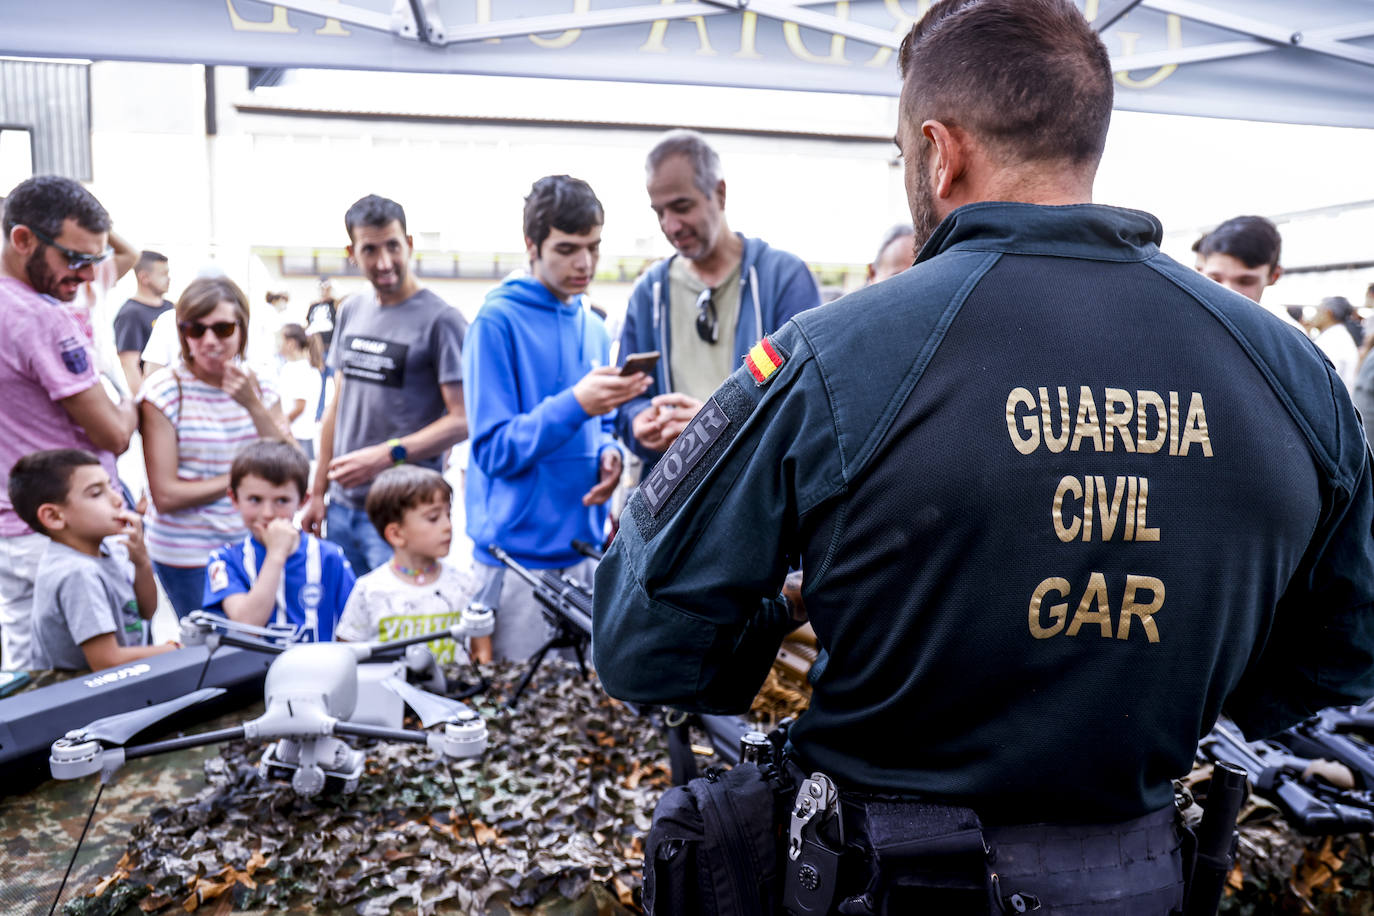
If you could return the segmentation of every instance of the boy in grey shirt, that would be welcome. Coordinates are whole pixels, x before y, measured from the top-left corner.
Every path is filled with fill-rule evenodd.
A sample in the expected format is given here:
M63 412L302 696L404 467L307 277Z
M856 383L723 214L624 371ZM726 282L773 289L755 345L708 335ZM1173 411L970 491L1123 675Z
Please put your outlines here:
M37 669L101 670L178 648L176 643L148 646L148 621L157 607L156 584L144 541L140 516L124 506L121 496L94 455L74 448L35 452L20 459L9 475L9 493L17 513L34 530L50 538L37 567L33 605L31 663Z

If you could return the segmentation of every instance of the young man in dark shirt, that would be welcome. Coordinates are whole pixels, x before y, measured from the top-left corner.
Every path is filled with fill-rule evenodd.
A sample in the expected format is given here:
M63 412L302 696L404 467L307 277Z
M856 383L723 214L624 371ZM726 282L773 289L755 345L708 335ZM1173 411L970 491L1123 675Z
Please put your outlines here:
M126 301L114 319L115 340L119 358L132 394L137 394L144 377L144 369L141 354L150 337L153 323L159 315L173 307L173 303L164 297L170 286L168 257L156 251L144 250L134 268L138 289L134 296Z

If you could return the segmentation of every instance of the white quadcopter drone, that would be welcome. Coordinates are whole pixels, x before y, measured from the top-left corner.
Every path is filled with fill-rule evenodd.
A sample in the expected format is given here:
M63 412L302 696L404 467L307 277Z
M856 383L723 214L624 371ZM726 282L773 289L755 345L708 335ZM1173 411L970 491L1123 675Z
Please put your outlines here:
M438 639L489 635L493 628L493 613L477 604L464 611L459 624L447 630L384 643L299 643L282 646L272 641L292 637L292 631L240 625L217 615L195 612L182 621L182 642L188 645L227 645L280 654L268 669L264 686L265 714L237 726L127 748L123 745L139 733L175 713L224 693L222 688L204 688L161 704L101 718L54 741L49 760L52 777L67 781L100 772L102 783L108 783L126 760L236 739L277 739L262 756L259 769L267 778L289 778L296 793L309 797L330 788L347 793L356 790L366 755L335 736L351 736L423 744L447 758L462 759L480 755L487 747L487 729L481 718L461 700L439 695L423 688L445 689L445 681L432 655L421 644ZM443 731L418 731L402 728L405 705L414 711L425 729L443 723ZM359 664L404 652L405 659ZM407 676L420 680L423 686L411 683Z

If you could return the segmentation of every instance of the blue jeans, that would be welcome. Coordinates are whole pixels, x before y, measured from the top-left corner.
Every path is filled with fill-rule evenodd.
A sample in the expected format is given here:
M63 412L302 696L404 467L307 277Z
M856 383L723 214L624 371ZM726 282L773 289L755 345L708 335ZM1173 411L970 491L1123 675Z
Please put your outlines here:
M206 581L206 568L202 566L189 568L172 566L153 561L155 573L179 619L194 611L202 608Z
M348 507L337 502L331 502L327 508L326 525L326 538L341 548L355 575L360 576L388 562L394 553L391 546L381 537L364 511Z

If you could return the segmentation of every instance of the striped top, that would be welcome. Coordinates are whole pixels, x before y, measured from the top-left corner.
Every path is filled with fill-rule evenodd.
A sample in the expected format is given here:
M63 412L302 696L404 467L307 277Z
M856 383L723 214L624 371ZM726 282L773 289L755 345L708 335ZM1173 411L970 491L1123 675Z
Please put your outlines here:
M198 379L181 364L156 371L145 383L139 396L162 412L176 429L178 453L178 479L203 480L228 473L234 457L245 446L261 438L248 411L224 391ZM164 564L183 568L204 567L211 551L248 534L227 494L214 502L172 512L160 512L151 507L146 522L146 539L151 559ZM269 407L278 402L278 394L268 379L259 378L263 404Z

